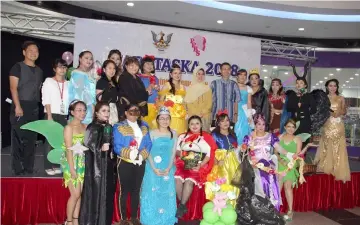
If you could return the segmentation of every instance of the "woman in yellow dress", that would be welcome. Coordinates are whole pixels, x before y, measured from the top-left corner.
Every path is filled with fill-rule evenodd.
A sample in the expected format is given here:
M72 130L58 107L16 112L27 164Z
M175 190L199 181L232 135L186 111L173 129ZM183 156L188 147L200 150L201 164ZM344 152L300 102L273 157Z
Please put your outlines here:
M186 93L185 87L181 83L181 70L179 65L174 64L170 71L170 76L169 80L165 84L162 89L159 93L160 99L159 106L165 106L169 109L171 117L171 122L170 127L175 130L179 134L183 134L186 130L186 117L187 113L185 108L184 97Z
M205 189L206 195L207 200L213 200L215 195L214 190L217 190L216 185L222 191L227 193L231 204L235 207L237 197L241 191L236 187L231 185L231 182L239 165L239 163L236 150L238 146L237 140L236 136L234 132L230 127L230 120L228 114L226 110L219 112L216 116L216 128L212 131L212 135L217 145L217 149L215 152L215 164L211 172L207 177L208 183L207 181Z
M212 93L210 88L205 82L205 71L203 67L199 66L194 69L192 79L191 85L187 89L186 95L184 99L186 106L187 112L189 117L196 115L200 116L202 120L203 124L203 130L209 132L210 130L211 120L212 98Z
M324 125L318 149L315 158L315 163L317 163L317 169L319 172L323 172L327 174L332 174L336 180L341 180L345 183L346 181L350 181L351 178L347 151L346 144L344 123L341 117L346 114L345 101L343 97L338 94L339 83L337 79L332 79L327 81L325 85L327 93L331 103L331 108L333 111L330 117Z

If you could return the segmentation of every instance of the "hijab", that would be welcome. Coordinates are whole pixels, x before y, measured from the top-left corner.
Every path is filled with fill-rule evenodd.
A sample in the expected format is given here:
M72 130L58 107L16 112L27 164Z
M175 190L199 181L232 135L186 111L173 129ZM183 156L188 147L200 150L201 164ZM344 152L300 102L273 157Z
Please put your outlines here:
M184 100L186 103L190 103L195 102L198 98L204 94L209 91L211 91L210 87L206 84L205 85L205 81L199 82L197 78L197 74L201 69L204 71L206 70L201 66L199 66L194 69L192 77L192 81L191 84L187 90L186 96L185 96Z

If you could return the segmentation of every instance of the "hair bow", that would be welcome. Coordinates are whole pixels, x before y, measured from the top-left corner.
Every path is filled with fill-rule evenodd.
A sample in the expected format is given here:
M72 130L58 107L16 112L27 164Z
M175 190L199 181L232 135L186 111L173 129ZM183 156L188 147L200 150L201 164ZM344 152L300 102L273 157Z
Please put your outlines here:
M219 110L217 114L217 116L219 116L223 114L229 115L228 114L228 110L226 109L222 110Z
M142 58L145 59L147 58L152 60L153 62L155 60L155 56L151 55L146 55Z

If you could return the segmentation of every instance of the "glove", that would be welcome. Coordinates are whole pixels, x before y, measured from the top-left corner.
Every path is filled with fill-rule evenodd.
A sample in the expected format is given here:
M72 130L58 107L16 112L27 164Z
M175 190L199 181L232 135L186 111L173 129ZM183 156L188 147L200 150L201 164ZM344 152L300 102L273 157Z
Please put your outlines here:
M138 155L139 151L136 149L134 149L130 151L129 159L132 161L135 161Z
M138 160L135 160L134 164L136 165L137 163L140 167L142 164L143 159L142 155L139 155L138 158Z

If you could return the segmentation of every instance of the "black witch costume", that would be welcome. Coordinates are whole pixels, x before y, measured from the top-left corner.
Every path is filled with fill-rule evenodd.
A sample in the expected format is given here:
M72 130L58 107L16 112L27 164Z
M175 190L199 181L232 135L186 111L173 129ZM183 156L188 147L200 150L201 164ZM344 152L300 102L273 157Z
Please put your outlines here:
M260 86L259 90L255 93L252 94L251 99L252 107L256 112L256 114L260 114L264 115L266 124L266 130L268 130L270 122L270 106L268 98L268 93L266 89L264 88L264 84L263 80L260 79L259 81L259 86ZM256 75L260 78L260 77L258 73L251 73L249 76L249 80L252 75Z
M247 157L245 157L234 176L234 178L232 181L232 185L238 187L240 190L240 194L237 200L236 208L237 218L237 225L285 225L285 222L282 217L268 198L265 198L255 194L255 174L253 169Z
M318 131L324 124L330 116L331 109L330 108L330 102L326 94L323 90L318 89L309 93L305 90L299 90L298 93L291 91L287 91L286 110L291 113L290 117L300 122L300 124L295 133L296 134L306 133L311 134ZM306 77L309 67L309 62L304 65L304 74L302 77L297 74L295 66L291 64L294 74L297 78L297 80L303 80L305 84L307 84Z
M113 203L115 191L115 184L114 169L110 154L111 154L113 148L112 143L112 129L111 125L100 121L96 121L89 124L86 130L84 145L90 149L85 152L85 171L84 182L81 200L81 206L79 220L80 225L112 225L113 207ZM107 143L111 144L108 151L102 151L102 146Z
M119 90L124 99L125 100L130 104L135 104L139 107L141 114L143 117L148 115L148 108L147 103L149 95L147 91L146 90L145 86L140 77L136 76L135 77L129 73L125 70L119 78L118 84L119 86Z

